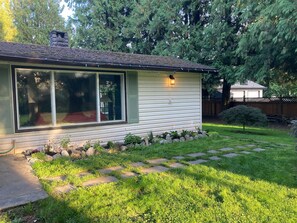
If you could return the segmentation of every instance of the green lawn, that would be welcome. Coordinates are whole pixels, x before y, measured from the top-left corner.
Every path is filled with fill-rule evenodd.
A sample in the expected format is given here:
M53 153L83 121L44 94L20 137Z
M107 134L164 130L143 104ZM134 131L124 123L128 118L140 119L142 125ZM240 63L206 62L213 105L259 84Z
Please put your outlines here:
M125 152L118 154L105 154L100 156L74 162L67 160L59 160L49 163L35 163L34 169L40 178L65 175L67 183L72 183L78 187L81 182L74 176L81 171L92 171L96 177L98 168L120 165L133 170L129 163L137 161L143 161L149 158L157 158L164 157L170 160L174 156L228 147L243 146L249 143L266 150L263 152L254 152L248 155L243 155L233 158L223 158L218 161L210 161L201 165L195 165L180 169L174 169L166 172L150 174L123 180L114 183L75 190L67 194L59 195L53 194L53 188L60 184L42 180L44 186L50 195L48 199L3 213L0 221L7 222L32 222L37 219L41 222L297 222L297 156L294 139L288 135L288 131L263 128L249 128L247 133L240 132L240 127L209 124L204 124L204 129L219 132L221 137L207 138L194 141L167 145L158 145Z

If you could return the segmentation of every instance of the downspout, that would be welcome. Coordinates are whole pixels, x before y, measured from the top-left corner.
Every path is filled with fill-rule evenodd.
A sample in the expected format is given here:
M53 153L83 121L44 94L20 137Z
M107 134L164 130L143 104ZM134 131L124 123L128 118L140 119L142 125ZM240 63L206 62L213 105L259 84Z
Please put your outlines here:
M0 151L0 155L6 154L10 152L14 149L15 149L15 140L12 140L12 147L9 149L5 151Z

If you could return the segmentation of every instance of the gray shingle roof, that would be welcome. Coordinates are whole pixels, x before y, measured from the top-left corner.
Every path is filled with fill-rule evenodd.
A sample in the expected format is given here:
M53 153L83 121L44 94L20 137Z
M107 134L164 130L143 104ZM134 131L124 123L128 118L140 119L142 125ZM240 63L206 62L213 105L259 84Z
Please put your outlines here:
M172 57L124 53L116 52L100 51L81 49L62 47L52 47L41 45L25 44L5 42L0 42L0 60L48 64L77 66L107 68L143 69L176 71L189 72L200 72L198 73L212 72L217 73L216 69L208 66Z

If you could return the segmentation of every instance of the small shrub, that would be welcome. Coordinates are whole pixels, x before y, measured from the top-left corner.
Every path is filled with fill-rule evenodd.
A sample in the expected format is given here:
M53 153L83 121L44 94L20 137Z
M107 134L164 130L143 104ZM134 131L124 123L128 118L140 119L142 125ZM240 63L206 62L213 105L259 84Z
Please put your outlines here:
M180 136L177 131L171 131L170 134L173 140L174 139L179 139L180 137Z
M244 132L247 125L248 126L265 126L267 123L267 119L266 115L262 113L260 109L246 106L244 105L239 105L234 107L233 107L224 111L219 114L219 117L223 119L223 121L227 123L228 124L238 124L242 125L243 129Z
M100 152L104 151L104 148L101 146L100 141L96 141L93 146L93 147L96 151Z
M208 136L214 138L219 138L220 136L218 132L210 132L209 131Z
M106 146L107 146L108 149L115 148L115 144L111 141L108 141Z
M46 156L46 154L42 152L38 152L36 153L35 153L31 155L33 159L34 158L41 160L45 160Z
M64 148L68 148L68 147L70 143L70 137L64 137L66 138L62 138L60 142L61 147Z
M180 134L183 138L184 137L187 135L190 135L190 132L187 130L182 130Z
M91 146L91 143L88 139L88 142L87 140L83 146L83 150L87 151Z
M151 130L150 133L148 135L148 139L149 143L153 143L154 137L153 133Z
M131 144L140 144L142 141L141 137L139 136L134 135L134 134L129 133L125 136L124 141L124 142L126 145Z

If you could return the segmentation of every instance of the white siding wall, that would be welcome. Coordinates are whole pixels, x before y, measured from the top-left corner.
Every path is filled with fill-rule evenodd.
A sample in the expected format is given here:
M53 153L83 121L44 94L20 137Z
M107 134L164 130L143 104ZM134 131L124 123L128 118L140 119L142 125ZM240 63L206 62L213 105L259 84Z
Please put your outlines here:
M140 71L138 79L139 97L139 123L135 124L119 124L80 128L37 131L18 133L10 135L4 135L0 136L0 150L4 149L9 147L12 140L16 140L17 153L27 149L42 146L51 139L56 139L58 142L61 138L69 136L72 142L81 144L88 140L99 140L106 142L110 140L115 141L123 141L126 134L130 132L139 135L144 136L151 131L156 134L166 131L188 129L192 130L196 127L201 127L202 120L201 99L201 75L188 73L178 73L174 74L176 81L175 86L170 86L168 78L169 72L158 72Z

